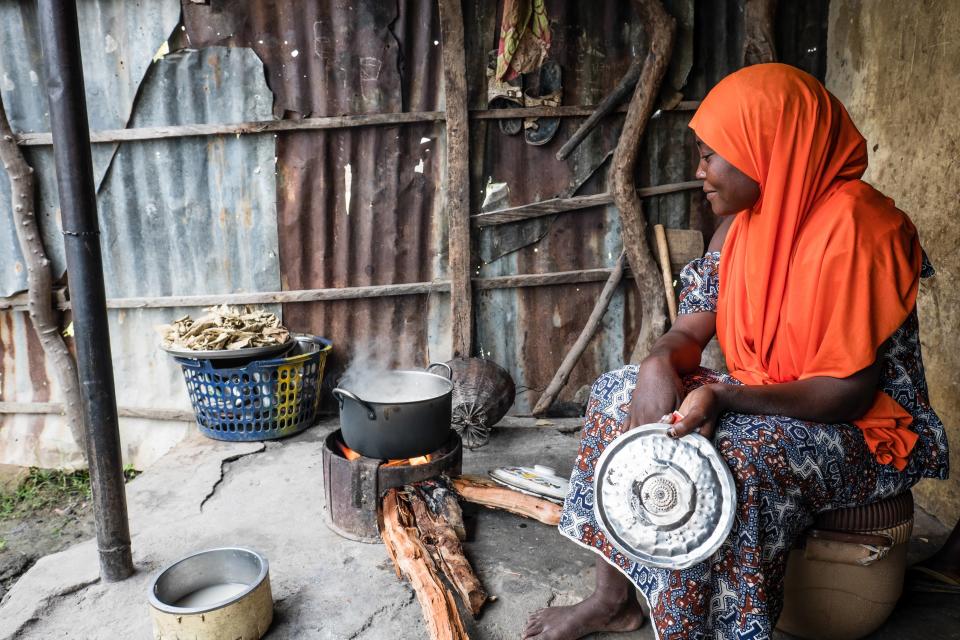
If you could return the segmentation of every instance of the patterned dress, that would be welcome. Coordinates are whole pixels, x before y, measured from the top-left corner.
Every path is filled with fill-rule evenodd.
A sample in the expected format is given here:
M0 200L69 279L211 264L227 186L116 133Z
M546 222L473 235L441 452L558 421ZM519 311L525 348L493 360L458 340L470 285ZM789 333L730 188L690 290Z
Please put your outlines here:
M785 417L726 413L721 416L713 442L731 469L737 489L737 509L733 529L721 548L708 560L684 570L661 569L634 563L620 553L605 537L593 514L593 476L595 463L606 446L622 432L639 368L633 364L601 376L593 387L581 440L559 528L563 535L601 555L635 584L649 605L658 638L770 638L782 607L786 556L797 538L811 523L816 512L869 503L905 491L922 478L947 478L947 445L943 425L930 406L921 358L917 319L915 310L891 339L883 361L881 387L915 417L911 427L919 437L905 471L877 463L857 427L847 424L818 424ZM716 311L720 254L716 251L690 263L681 274L680 314ZM731 376L702 368L683 380L688 391L708 383L741 384ZM922 278L933 274L925 259Z

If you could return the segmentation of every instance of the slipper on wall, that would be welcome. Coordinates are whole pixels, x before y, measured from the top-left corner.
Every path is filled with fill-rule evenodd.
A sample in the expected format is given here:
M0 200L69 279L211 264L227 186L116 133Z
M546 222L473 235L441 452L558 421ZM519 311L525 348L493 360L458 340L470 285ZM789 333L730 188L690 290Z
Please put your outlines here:
M557 107L561 105L562 99L562 68L553 58L547 58L539 69L526 75L529 80L529 89L525 89L523 97L524 106L528 108L544 106ZM525 140L528 144L537 146L547 144L555 135L560 125L560 118L533 117L524 119L523 125Z
M497 58L497 50L493 50L488 53L487 66L487 103L489 109L505 109L520 108L524 106L524 97L522 85L522 76L518 75L514 80L500 80L496 78ZM519 118L511 118L498 120L501 132L507 135L517 135L523 127L523 120Z

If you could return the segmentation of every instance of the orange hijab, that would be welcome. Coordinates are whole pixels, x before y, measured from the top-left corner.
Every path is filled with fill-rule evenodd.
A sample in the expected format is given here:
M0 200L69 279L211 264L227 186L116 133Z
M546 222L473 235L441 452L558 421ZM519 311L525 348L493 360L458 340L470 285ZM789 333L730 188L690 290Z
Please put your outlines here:
M757 205L736 215L723 247L717 315L717 335L732 376L749 385L779 383L819 376L846 378L874 363L879 347L901 326L915 306L922 255L914 225L890 200L859 179L867 167L866 143L840 102L809 74L781 63L749 66L723 79L706 97L689 125L709 147L760 185L761 195ZM913 417L891 397L878 390L872 406L856 423L879 462L903 469L918 436L908 428Z

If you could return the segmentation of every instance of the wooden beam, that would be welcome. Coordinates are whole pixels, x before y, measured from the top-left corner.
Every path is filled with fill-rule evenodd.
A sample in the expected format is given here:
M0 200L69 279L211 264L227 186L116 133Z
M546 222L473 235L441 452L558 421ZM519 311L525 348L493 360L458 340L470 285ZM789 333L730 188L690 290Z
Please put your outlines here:
M366 126L388 126L411 123L444 121L444 112L421 112L372 114L281 120L271 120L221 124L194 124L91 131L91 143L109 143L129 141L200 136L260 134L290 131L338 129ZM18 144L25 146L52 145L51 133L23 133L16 136Z
M126 407L118 407L118 413L120 417L167 421L178 421L195 422L195 414L190 410ZM0 414L64 415L65 410L62 403L50 402L12 402L0 401Z
M450 281L436 281L382 285L301 290L176 296L154 296L107 299L107 308L116 309L202 307L224 304L283 304L345 300L450 292ZM474 290L486 290L597 282L606 280L612 271L609 267L538 274L523 274L471 279ZM691 260L703 255L703 239L700 231L680 229L667 229L666 233L673 271L678 271ZM21 293L11 297L0 299L0 310L26 311L26 299ZM54 296L56 307L62 310L70 309L70 304L58 289Z
M439 7L444 96L446 111L446 166L445 205L449 244L448 267L451 279L451 304L453 357L468 357L472 356L473 324L471 280L471 245L469 205L469 120L467 108L466 70L463 19L460 0L439 0Z
M282 120L269 120L214 124L190 124L91 131L91 143L103 144L132 141L222 135L249 135L311 130L331 130L370 126L391 126L427 122L444 122L446 118L445 112L435 111L352 115ZM586 117L595 109L595 106L571 106L507 109L479 109L468 112L470 119L485 120L524 117ZM14 138L19 146L50 146L53 138L49 132L14 134ZM677 111L695 110L699 104L698 100L678 103L672 110Z
M490 212L475 214L471 216L473 224L478 227L486 227L531 219L563 212L612 204L614 200L612 193L603 193L594 195L578 196L566 198L554 198L534 203L496 210ZM637 195L642 198L702 188L702 181L698 180L638 188Z

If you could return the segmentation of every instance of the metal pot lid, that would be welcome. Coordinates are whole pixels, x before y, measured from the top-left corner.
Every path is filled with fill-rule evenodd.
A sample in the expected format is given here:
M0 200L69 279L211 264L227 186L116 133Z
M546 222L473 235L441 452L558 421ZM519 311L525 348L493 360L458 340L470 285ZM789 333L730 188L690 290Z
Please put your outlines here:
M553 468L542 465L535 465L531 467L525 467L521 466L496 468L489 471L490 477L499 483L514 489L556 502L562 502L568 492L569 484L568 479L559 476Z
M594 476L594 511L598 522L611 543L628 557L643 564L664 568L683 569L705 560L719 548L732 529L736 504L735 484L731 472L710 441L696 433L675 439L666 435L668 426L662 423L641 426L618 437L604 450L597 463Z

